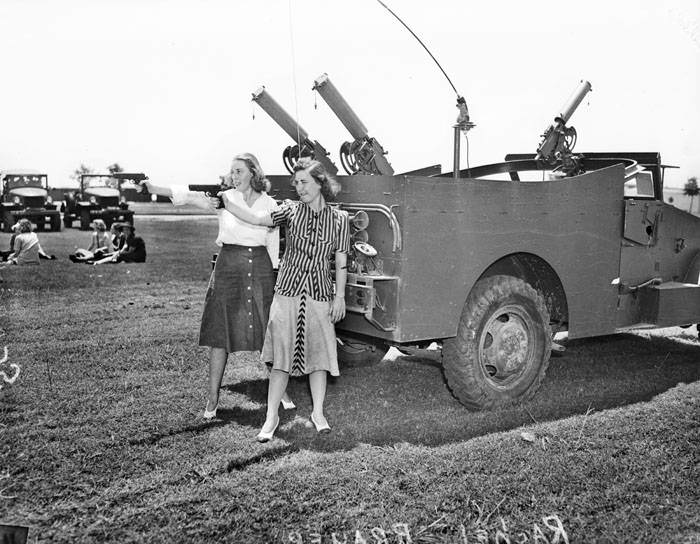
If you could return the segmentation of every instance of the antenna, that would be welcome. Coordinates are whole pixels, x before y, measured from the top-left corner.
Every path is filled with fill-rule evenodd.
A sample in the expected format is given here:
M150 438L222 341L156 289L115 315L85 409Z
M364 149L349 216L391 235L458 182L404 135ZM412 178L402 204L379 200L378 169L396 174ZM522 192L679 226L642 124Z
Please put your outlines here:
M459 111L458 117L454 126L454 164L453 173L455 178L459 178L460 150L460 141L459 136L460 132L464 132L466 138L469 130L476 125L470 121L469 111L465 99L458 91L445 71L435 57L424 43L408 25L393 11L381 0L376 1L382 6L404 26L426 51L441 71L447 80L457 96L457 101L456 105Z

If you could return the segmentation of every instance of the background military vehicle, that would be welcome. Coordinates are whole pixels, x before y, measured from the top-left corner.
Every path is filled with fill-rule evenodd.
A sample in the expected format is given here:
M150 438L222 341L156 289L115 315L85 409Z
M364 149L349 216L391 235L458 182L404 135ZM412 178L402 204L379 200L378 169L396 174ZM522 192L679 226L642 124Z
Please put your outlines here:
M37 230L44 230L59 231L61 227L60 214L49 193L48 176L33 170L8 170L0 172L0 188L2 194L0 201L0 220L4 232L10 232L12 225L23 218L28 219L37 226Z
M81 174L79 178L79 189L65 194L62 206L63 222L67 228L73 226L74 221L79 221L79 228L86 231L94 219L102 219L108 227L115 221L133 223L134 212L129 209L122 187L125 181L141 181L147 177L142 173L121 173L95 174L91 173Z

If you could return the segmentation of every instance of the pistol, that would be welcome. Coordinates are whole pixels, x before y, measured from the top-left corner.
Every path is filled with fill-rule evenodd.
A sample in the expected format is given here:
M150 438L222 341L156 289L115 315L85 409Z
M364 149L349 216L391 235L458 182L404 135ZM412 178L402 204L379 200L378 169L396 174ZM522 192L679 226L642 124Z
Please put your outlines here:
M149 179L147 175L143 173L134 173L120 172L116 172L111 174L113 178L124 181L128 180L139 186L139 192L142 194L149 194L147 186L143 182L148 179Z
M224 205L222 197L217 194L227 188L222 184L218 185L214 184L189 184L189 190L192 191L203 192L209 197L214 197L218 198L218 202L217 209L223 209Z

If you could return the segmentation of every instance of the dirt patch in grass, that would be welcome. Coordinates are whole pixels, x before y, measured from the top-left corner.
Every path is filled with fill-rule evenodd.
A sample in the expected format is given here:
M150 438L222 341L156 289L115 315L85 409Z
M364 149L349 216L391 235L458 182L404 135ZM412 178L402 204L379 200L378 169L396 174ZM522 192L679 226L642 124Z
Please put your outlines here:
M450 395L435 357L400 357L366 368L348 368L329 383L327 414L334 432L320 437L308 422L311 402L306 380L292 380L289 388L299 409L283 413L280 429L272 442L261 446L253 439L264 418L266 372L252 352L232 356L225 377L219 418L206 425L199 417L204 406L207 354L196 342L216 227L211 221L160 221L137 219L137 228L148 244L149 260L145 264L96 267L71 264L64 256L89 235L76 230L42 235L42 243L61 258L28 271L18 268L0 271L0 347L8 345L10 360L22 366L17 382L0 390L0 522L30 526L30 542L113 542L303 542L340 540L390 541L434 542L495 541L501 532L513 541L552 541L565 532L569 542L690 542L700 534L698 479L700 344L694 329L674 329L568 342L566 356L553 360L541 391L531 402L511 409L478 413L468 412Z

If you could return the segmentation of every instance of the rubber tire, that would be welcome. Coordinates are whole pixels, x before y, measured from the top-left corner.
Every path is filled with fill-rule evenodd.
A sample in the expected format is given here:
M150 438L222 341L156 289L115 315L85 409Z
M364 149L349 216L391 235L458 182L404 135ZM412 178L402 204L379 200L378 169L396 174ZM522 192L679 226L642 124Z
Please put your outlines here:
M80 216L80 230L89 230L91 221L91 217L89 211L87 210L82 210Z
M531 398L540 386L548 366L551 353L551 340L552 336L548 313L542 297L527 282L511 276L497 275L479 280L467 298L461 316L456 337L444 341L442 353L444 373L449 387L455 397L469 409L478 410L505 407ZM503 386L494 383L479 359L479 341L482 336L484 327L506 306L517 309L525 318L529 341L527 345L530 356L526 357L525 367L520 376L515 377L513 382Z
M51 231L59 232L61 229L61 220L60 213L59 215L55 215L51 217L50 228Z
M379 344L367 343L353 338L339 337L343 343L337 342L337 352L339 365L347 367L360 366L370 366L380 362L387 353L389 346L385 344Z
M72 228L73 223L73 219L72 215L70 211L70 207L67 200L64 200L61 205L61 212L63 215L62 221L65 228Z

